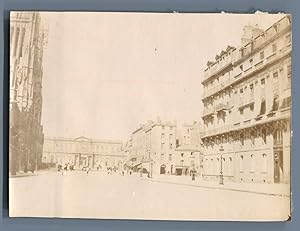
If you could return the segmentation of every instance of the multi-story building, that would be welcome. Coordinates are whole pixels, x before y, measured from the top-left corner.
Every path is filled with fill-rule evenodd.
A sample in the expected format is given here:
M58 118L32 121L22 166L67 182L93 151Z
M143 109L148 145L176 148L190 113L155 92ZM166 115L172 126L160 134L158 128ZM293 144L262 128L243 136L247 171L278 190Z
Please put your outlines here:
M193 146L194 147L200 148L202 143L201 139L202 129L202 124L199 122L195 121L191 124L185 123L181 126L177 126L176 135L176 146L189 145Z
M224 181L247 182L267 182L272 183L289 182L290 176L290 150L291 142L290 138L291 126L290 120L291 114L291 21L290 16L285 16L266 30L262 30L255 26L245 26L241 45L239 49L229 46L217 56L215 62L208 62L202 83L204 91L202 99L204 106L202 118L204 122L204 133L202 137L204 151L204 178L217 180L224 177Z
M9 164L10 162L9 172L13 175L20 171L35 171L41 167L41 163L43 144L43 127L41 124L42 100L42 83L43 71L42 64L44 47L46 40L45 30L41 27L41 18L38 13L28 12L12 12L10 19L10 101L9 105L10 115L10 138Z
M148 121L148 123L142 125L132 133L131 137L127 144L127 148L129 155L129 160L126 165L127 166L137 171L144 169L152 175L163 174L173 174L182 175L189 174L191 169L195 170L200 168L200 160L197 159L200 157L200 147L192 144L189 136L188 140L184 134L189 130L192 134L188 133L194 138L194 129L197 129L192 125L183 126L183 130L180 137L177 134L179 134L176 122L163 122L158 117L157 121ZM185 139L181 138L181 137L185 137Z
M133 167L137 166L136 170L143 169L147 171L151 174L163 174L167 173L171 171L171 167L168 162L168 157L174 155L175 151L176 143L176 123L168 122L162 122L158 117L157 121L148 121L148 123L142 125L136 130L132 134L130 139L131 143L130 157L129 166Z
M186 123L181 126L177 126L176 137L176 148L175 153L174 160L170 160L175 171L173 174L178 175L191 175L194 171L197 175L201 175L203 171L202 154L201 150L202 146L201 137L202 127L200 122L195 121L191 124L186 124Z
M50 163L63 166L67 164L74 166L75 169L80 169L88 167L92 169L104 169L104 170L108 168L123 169L124 162L125 160L125 156L122 150L122 142L116 141L107 141L103 140L89 139L85 137L81 137L73 139L67 138L54 138L46 137L44 141L43 157L42 159L43 163Z

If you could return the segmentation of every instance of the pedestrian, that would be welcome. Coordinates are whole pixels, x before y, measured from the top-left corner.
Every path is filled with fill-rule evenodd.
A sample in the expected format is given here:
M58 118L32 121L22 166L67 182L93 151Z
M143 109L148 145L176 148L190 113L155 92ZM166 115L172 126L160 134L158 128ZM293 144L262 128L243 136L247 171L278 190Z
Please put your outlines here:
M192 179L194 182L195 178L195 171L193 171L192 174Z
M89 174L90 168L87 168L87 176Z

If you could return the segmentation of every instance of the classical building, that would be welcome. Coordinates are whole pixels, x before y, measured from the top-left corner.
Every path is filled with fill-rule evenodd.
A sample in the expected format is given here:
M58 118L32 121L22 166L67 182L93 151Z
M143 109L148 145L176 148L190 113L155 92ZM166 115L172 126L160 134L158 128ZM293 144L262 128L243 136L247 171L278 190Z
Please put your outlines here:
M10 16L10 96L9 108L10 114L10 130L9 169L10 173L13 175L20 171L34 171L42 167L41 162L44 136L43 131L43 127L41 124L42 98L42 81L43 73L42 64L44 47L46 40L45 32L42 28L41 23L41 18L38 13L28 12L12 12Z
M178 137L179 132L176 122L163 122L158 117L157 121L148 121L148 123L142 125L132 133L131 137L127 143L125 150L126 153L128 153L129 159L125 166L137 171L142 170L151 174L149 175L162 174L173 174L182 175L189 174L191 169L200 169L200 147L195 145L193 147L189 137L189 142L186 135L182 135L186 133L181 131L181 136ZM181 137L185 137L185 140L182 140ZM190 128L191 132L194 129ZM188 129L187 127L183 126L184 128Z
M73 165L75 169L81 169L84 167L88 167L92 169L104 169L111 168L122 169L124 164L125 157L122 148L122 142L116 141L109 141L101 140L89 139L85 137L79 137L74 139L66 138L53 138L45 137L44 142L43 157L42 159L43 163L50 163L63 166L66 164Z
M202 100L204 107L202 118L204 122L204 133L202 137L204 152L204 168L203 177L207 179L218 180L222 178L226 181L245 182L257 182L276 183L289 182L290 178L291 110L291 23L290 16L285 16L266 30L262 30L255 26L246 26L240 47L236 48L229 46L216 56L215 61L207 63L203 81L203 95Z

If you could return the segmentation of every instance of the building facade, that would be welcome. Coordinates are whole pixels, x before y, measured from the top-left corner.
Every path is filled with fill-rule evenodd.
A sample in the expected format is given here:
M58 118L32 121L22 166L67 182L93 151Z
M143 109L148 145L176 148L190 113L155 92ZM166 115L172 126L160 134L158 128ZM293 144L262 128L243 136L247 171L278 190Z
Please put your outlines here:
M246 26L240 48L229 46L216 56L216 60L207 64L207 68L204 73L202 102L204 106L202 118L204 123L202 140L204 153L203 162L203 175L204 179L218 180L223 176L225 181L246 182L286 183L290 181L291 114L291 18L287 15L266 30L262 30L255 26Z
M34 171L42 167L41 161L42 155L44 134L43 133L43 127L41 123L42 103L42 86L43 70L42 65L43 55L46 39L46 35L41 25L41 18L38 13L26 12L11 12L10 37L10 100L9 104L10 118L10 133L9 137L10 141L9 162L10 163L9 170L13 176L18 172Z
M191 169L200 169L200 147L191 143L191 138L188 138L186 133L188 129L193 130L190 125L183 126L184 130L180 133L176 122L167 122L161 121L158 117L157 121L149 121L146 124L142 125L136 130L132 134L127 144L126 152L128 153L129 159L127 165L137 171L143 170L151 175L167 174L174 175L188 175Z
M46 137L44 140L43 158L42 159L43 163L50 163L63 166L67 164L74 166L75 169L89 168L94 169L100 169L105 170L108 168L117 169L121 170L123 167L125 158L124 154L122 150L122 142L116 141L107 141L101 140L89 139L85 137L79 137L74 139L66 138L52 138Z

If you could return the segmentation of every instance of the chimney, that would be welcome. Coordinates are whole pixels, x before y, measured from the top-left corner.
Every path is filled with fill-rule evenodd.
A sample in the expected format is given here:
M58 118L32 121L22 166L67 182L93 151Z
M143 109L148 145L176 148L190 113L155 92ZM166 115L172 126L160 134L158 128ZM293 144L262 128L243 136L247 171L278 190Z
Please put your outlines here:
M248 25L244 26L243 30L243 34L241 40L241 45L243 46L250 42L256 37L264 31L258 27L258 24L254 24L256 25Z

